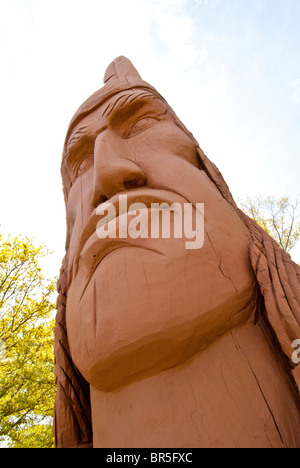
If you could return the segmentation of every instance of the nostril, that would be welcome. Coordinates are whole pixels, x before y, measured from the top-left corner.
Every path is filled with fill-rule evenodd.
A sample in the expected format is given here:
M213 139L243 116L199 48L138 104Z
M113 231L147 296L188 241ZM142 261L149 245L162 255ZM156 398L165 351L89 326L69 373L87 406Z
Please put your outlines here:
M92 195L92 199L91 201L92 205L96 208L100 205L108 200L108 199L109 198L104 195L97 193L97 191L94 191Z
M102 195L99 197L99 205L106 202L108 199L106 196Z
M125 190L129 190L135 188L143 186L146 184L146 178L143 176L135 176L137 177L132 177L123 180L123 185Z
M124 183L124 188L125 190L129 190L133 188L134 188L141 186L139 185L137 180L125 180Z

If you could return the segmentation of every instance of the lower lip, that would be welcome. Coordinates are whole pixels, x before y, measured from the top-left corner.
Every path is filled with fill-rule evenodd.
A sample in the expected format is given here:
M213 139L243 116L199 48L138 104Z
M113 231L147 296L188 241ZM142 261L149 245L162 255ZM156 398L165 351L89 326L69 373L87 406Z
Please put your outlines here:
M162 235L162 223L160 223L160 218L154 218L152 209L146 208L143 213L138 215L135 213L127 212L103 224L103 238L99 237L99 233L98 229L89 237L82 250L79 257L84 263L90 272L95 270L96 267L107 254L117 249L124 247L137 247L152 251L162 255L181 256L185 250L185 236L175 238L174 234L175 218L175 214L172 223L170 223L170 236ZM156 229L152 230L152 222L158 222ZM130 231L132 225L132 221L139 219L139 221L133 224L133 228L139 227ZM142 221L144 218L144 225ZM176 241L176 248L174 243Z
M80 258L91 267L91 260L93 264L98 263L110 252L119 248L127 246L132 246L152 249L148 244L151 239L151 234L148 229L137 237L131 236L129 230L131 221L136 218L137 215L131 212L127 212L117 217L102 225L105 229L105 237L101 238L99 235L98 226L96 231L89 238L85 244L80 255ZM150 213L150 209L145 209L146 213L142 213L149 221Z

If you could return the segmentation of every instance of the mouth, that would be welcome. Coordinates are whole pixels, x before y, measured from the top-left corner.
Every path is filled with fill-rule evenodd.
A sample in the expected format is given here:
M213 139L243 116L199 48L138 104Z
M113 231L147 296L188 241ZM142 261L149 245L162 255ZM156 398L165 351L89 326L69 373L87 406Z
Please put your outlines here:
M183 204L189 202L183 197L176 193L164 190L141 187L128 191L121 192L115 195L98 206L91 214L81 235L76 255L73 263L74 273L76 274L78 268L79 260L82 257L88 265L89 269L94 270L98 263L110 252L118 248L130 245L138 246L137 239L123 238L100 238L97 233L97 229L101 224L105 224L104 218L106 218L106 224L108 221L107 216L104 217L104 214L97 214L106 211L109 205L114 207L113 216L109 218L109 223L124 214L124 208L120 202L120 196L126 196L127 203L126 208L126 214L131 215L130 208L133 204L142 204L149 210L154 202L159 204L166 203L170 206L174 203L178 203Z

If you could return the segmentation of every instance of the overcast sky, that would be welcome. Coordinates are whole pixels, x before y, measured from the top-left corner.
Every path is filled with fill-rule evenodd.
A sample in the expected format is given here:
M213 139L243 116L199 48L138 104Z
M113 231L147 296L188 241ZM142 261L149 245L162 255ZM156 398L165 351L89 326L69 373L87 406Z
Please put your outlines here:
M2 231L33 237L39 243L45 243L55 253L47 264L50 274L57 274L64 251L65 229L65 215L60 176L60 160L67 126L76 109L88 96L101 87L106 66L117 56L125 55L132 61L144 80L153 85L166 99L186 126L194 135L207 156L218 166L235 197L262 194L295 198L299 194L300 142L300 0L34 0L0 0L1 108L0 119L1 145L0 222ZM294 255L295 260L300 261L300 249Z

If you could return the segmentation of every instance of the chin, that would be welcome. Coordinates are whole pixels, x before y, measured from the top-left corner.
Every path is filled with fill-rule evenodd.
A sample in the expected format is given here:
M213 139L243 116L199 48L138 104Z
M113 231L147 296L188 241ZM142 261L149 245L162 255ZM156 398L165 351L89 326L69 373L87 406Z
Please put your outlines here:
M67 314L68 333L72 356L78 368L89 383L99 390L112 391L127 385L134 380L138 380L183 363L231 328L248 319L255 306L256 298L253 294L253 277L245 274L245 281L238 291L235 286L220 270L218 264L211 258L206 258L206 251L190 252L185 251L185 255L174 258L143 248L127 247L112 251L99 263L83 293L80 285L84 284L85 270L79 270L68 291Z

